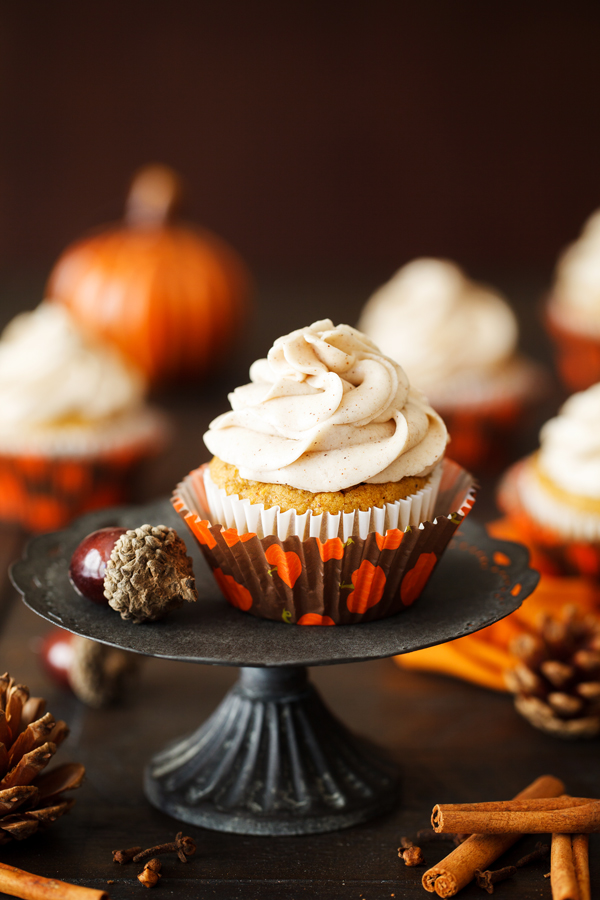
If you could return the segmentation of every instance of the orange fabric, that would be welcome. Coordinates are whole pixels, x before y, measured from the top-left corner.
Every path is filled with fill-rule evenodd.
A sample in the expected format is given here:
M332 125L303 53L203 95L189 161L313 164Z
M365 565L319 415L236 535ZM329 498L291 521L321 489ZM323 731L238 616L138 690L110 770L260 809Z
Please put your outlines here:
M512 640L521 633L534 631L540 615L546 613L558 618L564 605L575 605L584 613L592 612L600 616L600 585L593 580L582 577L561 577L542 573L538 587L519 609L507 617L479 632L444 644L396 657L395 661L402 668L447 674L496 690L506 690L503 672L514 664L515 660L509 649ZM504 540L519 541L518 535L509 519L502 519L488 525L488 531L494 537ZM536 568L536 553L531 551L531 565Z

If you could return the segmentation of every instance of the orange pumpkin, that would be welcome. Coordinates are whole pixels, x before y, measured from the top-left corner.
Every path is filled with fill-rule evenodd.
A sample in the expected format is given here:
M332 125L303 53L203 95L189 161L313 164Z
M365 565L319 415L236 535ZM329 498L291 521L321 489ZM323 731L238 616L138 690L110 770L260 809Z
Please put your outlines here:
M342 559L344 554L344 545L340 538L333 538L326 541L324 545L317 536L316 540L319 553L323 562L325 562L331 559Z
M406 606L410 605L419 597L425 586L437 562L437 557L435 553L431 552L421 553L413 568L406 572L401 583L400 594L402 602Z
M404 536L404 533L398 529L393 529L387 531L385 536L375 533L376 542L379 550L389 549L396 550L400 545Z
M230 575L224 573L220 568L213 569L213 574L223 594L231 605L243 611L249 610L252 605L252 597L249 590L243 585L239 583Z
M257 536L255 533L248 532L240 535L236 528L232 528L221 531L221 536L229 548L240 542L244 543Z
M269 570L269 575L273 575L276 571L280 578L289 588L293 588L302 570L302 565L299 555L292 551L284 551L282 547L278 544L272 544L267 549L265 553L266 560L273 568Z
M134 179L127 202L124 221L73 244L64 251L51 273L46 290L46 297L66 304L84 328L112 341L143 370L153 384L200 375L222 360L243 325L248 305L249 276L240 258L227 244L210 232L170 220L180 195L180 182L173 170L160 166L151 166L141 170Z
M298 620L297 624L304 626L336 626L334 621L330 616L313 613L306 613Z
M384 591L386 582L386 577L382 567L374 566L369 560L363 560L358 569L352 573L351 578L354 589L347 597L347 608L352 613L364 614L367 609L375 605L380 601Z

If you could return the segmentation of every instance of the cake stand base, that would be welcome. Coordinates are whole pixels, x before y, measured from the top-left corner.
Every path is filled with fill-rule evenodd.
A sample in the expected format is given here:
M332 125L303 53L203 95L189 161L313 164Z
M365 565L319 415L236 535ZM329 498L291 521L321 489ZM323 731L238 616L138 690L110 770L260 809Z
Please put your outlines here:
M398 769L375 747L350 733L329 711L308 679L305 667L255 668L240 669L240 679L210 718L191 736L180 739L155 756L145 771L146 796L156 807L180 820L215 830L254 835L295 835L333 831L362 822L390 809L398 799Z

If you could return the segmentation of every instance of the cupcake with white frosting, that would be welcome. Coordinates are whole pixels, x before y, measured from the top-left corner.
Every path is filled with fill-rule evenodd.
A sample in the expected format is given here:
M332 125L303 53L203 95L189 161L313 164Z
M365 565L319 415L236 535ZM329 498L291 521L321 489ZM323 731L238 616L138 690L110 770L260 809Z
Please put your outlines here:
M518 325L515 315L504 298L495 290L469 279L458 266L447 260L421 258L408 263L372 296L364 307L359 326L387 355L401 363L412 383L425 392L433 405L444 417L452 438L451 455L466 465L476 465L489 459L490 455L501 443L499 436L513 427L524 406L543 390L544 378L538 366L518 353Z
M523 537L541 551L551 573L578 572L596 577L600 577L600 384L596 384L585 391L572 395L561 408L558 415L545 424L540 433L540 448L536 453L512 467L505 476L499 491L499 504L514 521Z
M369 620L394 613L416 600L448 540L472 502L472 478L457 466L443 461L447 439L446 426L421 392L412 388L403 369L356 329L322 320L276 340L267 357L251 366L251 382L230 394L231 410L214 420L203 440L214 457L211 464L193 472L177 489L174 504L197 536L224 593L232 602L257 615L302 624L341 624Z
M589 218L585 224L580 237L563 252L557 263L554 281L547 306L547 325L556 345L558 367L563 380L571 389L578 390L600 381L600 209Z
M0 338L0 518L19 522L30 530L43 531L62 527L77 513L123 501L133 468L140 460L158 451L164 445L167 431L163 415L145 405L145 383L141 375L113 349L83 333L65 309L50 303L42 303L36 310L18 315L6 328Z

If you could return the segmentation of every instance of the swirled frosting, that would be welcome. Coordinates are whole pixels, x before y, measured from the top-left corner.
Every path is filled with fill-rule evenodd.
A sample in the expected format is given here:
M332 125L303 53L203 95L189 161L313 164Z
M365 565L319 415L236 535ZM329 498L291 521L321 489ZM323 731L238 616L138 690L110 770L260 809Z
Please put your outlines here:
M421 258L410 262L401 269L368 300L358 326L381 348L382 352L401 363L412 383L427 391L437 388L445 381L469 373L476 375L492 372L502 366L514 355L518 334L516 318L503 298L491 289L468 279L461 269L451 262L437 259Z
M561 408L558 416L548 421L543 427L540 433L540 450L537 457L539 469L561 488L573 494L600 499L600 384L596 384L585 391L572 395Z
M76 421L95 421L114 416L139 404L143 398L145 387L143 377L110 348L84 335L75 324L67 310L59 304L45 302L33 311L20 314L5 329L0 339L0 433Z
M551 301L554 312L564 319L565 323L578 330L587 330L591 327L595 331L600 330L600 209L586 221L580 237L565 250L558 261Z
M251 480L283 484L313 492L338 491L364 482L377 483L397 481L408 475L428 475L442 457L448 439L444 423L421 392L412 388L402 367L384 355L365 335L347 325L334 326L330 320L322 320L277 339L266 358L255 361L250 370L251 383L236 389L229 397L232 409L213 421L203 439L212 454L237 467L242 477Z

